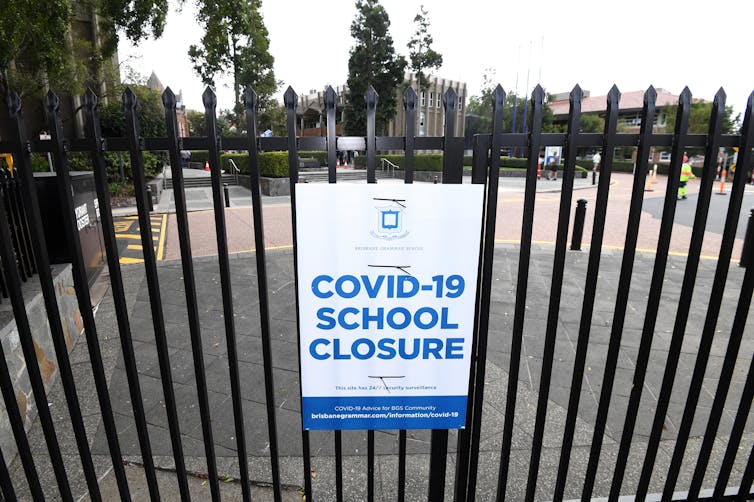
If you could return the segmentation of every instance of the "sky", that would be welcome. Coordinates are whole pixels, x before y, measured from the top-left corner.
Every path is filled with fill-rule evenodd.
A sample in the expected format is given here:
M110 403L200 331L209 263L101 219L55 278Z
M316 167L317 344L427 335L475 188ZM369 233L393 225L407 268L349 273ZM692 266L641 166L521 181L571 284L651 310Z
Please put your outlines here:
M434 75L467 83L468 96L478 95L486 74L508 92L528 95L539 82L550 93L569 92L577 83L592 96L605 96L614 83L623 92L647 89L651 85L678 94L688 85L693 97L711 100L721 86L725 89L730 107L742 114L754 84L751 56L752 39L750 26L754 18L754 1L720 0L713 2L691 2L676 0L582 0L578 2L543 0L508 2L497 0L465 0L458 2L423 0L380 0L391 20L390 32L397 52L407 56L407 44L415 29L413 21L422 4L428 12L429 30L434 39L433 48L443 56L443 65ZM345 83L348 73L348 55L353 43L349 28L356 14L355 0L327 0L320 2L297 0L263 0L261 11L268 31L276 78L284 82L277 95L280 100L289 85L300 95ZM187 0L180 12L173 2L162 38L135 46L123 41L119 45L119 60L147 78L154 70L162 82L175 92L182 91L186 108L203 110L201 95L205 87L192 69L187 54L190 44L198 44L202 35L191 0ZM216 82L219 110L233 107L232 78L226 76Z

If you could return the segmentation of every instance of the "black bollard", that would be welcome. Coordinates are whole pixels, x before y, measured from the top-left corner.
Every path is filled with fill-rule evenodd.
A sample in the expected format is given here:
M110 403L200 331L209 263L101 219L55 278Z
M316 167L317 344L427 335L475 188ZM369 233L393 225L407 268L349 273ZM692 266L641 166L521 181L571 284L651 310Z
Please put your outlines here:
M754 240L754 207L750 211L750 216L748 222L739 266L745 268L751 264L752 256L752 252L754 252L754 243L751 242Z
M596 170L593 169L592 172L592 185L595 185L596 183Z
M228 208L230 207L229 188L227 183L224 183L223 186L225 201L225 207Z
M586 209L587 199L579 199L577 202L577 207L575 211L575 217L572 237L571 250L581 250L581 243L583 234L584 224L586 213Z
M153 196L151 188L152 187L148 185L146 188L148 203L148 208L149 212L153 212L154 211L153 200Z
M434 176L434 184L437 184L438 182L438 176Z

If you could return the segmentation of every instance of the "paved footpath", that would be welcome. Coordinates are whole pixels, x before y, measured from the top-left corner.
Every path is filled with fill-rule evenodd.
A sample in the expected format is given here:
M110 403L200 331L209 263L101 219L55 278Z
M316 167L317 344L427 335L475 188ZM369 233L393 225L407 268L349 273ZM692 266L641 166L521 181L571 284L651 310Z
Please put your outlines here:
M282 480L293 498L303 484L299 385L289 203L266 198L264 208L268 263L274 388ZM478 500L493 500L496 487L505 402L518 263L521 193L501 191L495 256L489 348L478 482ZM255 260L249 207L227 209L235 322L251 479L263 484L271 481ZM558 193L538 192L535 219L535 244L532 250L523 347L520 365L508 499L521 500L525 488L539 385L554 248L551 243L557 223ZM205 366L212 412L214 447L221 476L239 476L228 379L227 355L213 221L211 212L191 212L191 229ZM603 255L566 498L578 498L588 456L603 377L622 254L620 249L631 176L616 175L612 191L605 251ZM173 214L169 219L165 261L159 265L160 285L184 450L190 472L206 472L181 271ZM580 315L588 253L568 251L545 433L540 439L543 446L537 500L547 500L552 493L559 456ZM173 466L156 354L148 291L142 264L123 266L132 331L155 461L167 470ZM673 250L680 254L669 257L648 372L623 491L634 494L659 391L685 265L684 250L689 246L684 224L674 226ZM637 255L604 445L595 496L607 495L631 385L655 255L641 252ZM676 384L650 491L661 491L664 473L669 464L701 333L716 261L708 258L701 262ZM97 311L105 367L112 369L109 383L124 457L137 466L140 458L111 297L107 295ZM732 263L701 400L678 489L688 486L725 352L743 274L741 268ZM85 344L78 344L72 354L74 369L98 470L106 475L110 458L101 425ZM343 432L345 500L366 500L366 433ZM332 432L311 432L312 478L315 500L334 500L335 474ZM746 335L740 351L733 382L708 472L713 476L719 466L754 348L754 339ZM395 500L397 491L397 432L381 431L376 434L376 501ZM423 500L427 494L429 431L409 431L407 467L407 500ZM639 247L651 249L660 223L651 212L642 214L642 234ZM69 473L81 473L71 435L63 426L59 433ZM58 381L49 394L56 420L67 420L64 401ZM447 501L452 499L455 466L452 452L448 457ZM44 458L42 433L37 424L30 433L35 450ZM704 241L713 241L703 253L714 258L716 232L710 229ZM128 469L135 490L144 486L139 470ZM754 440L752 426L746 432L741 451L748 452ZM160 478L166 494L176 494L174 479ZM594 189L587 188L574 193L594 204ZM740 479L745 459L738 458L732 479ZM51 478L44 486L54 493L51 469L39 469ZM197 501L208 494L208 487L198 484ZM457 435L451 431L449 445L453 452ZM754 333L751 314L745 333ZM20 465L15 464L13 475L21 479ZM78 489L83 493L82 479L73 479ZM694 194L685 202L693 212ZM271 500L269 489L259 500Z
M500 243L511 243L520 241L524 198L524 178L502 178L499 192L496 231L495 239ZM212 256L217 254L214 215L211 202L211 189L191 190L189 221L191 231L192 251L194 256ZM610 190L604 245L608 248L617 249L623 247L632 189L633 175L616 172ZM230 252L246 252L254 249L250 191L240 187L232 187L230 208L225 211L228 230L228 244ZM542 178L537 184L533 237L534 243L551 244L555 242L560 203L561 180L550 182ZM291 209L289 197L263 197L265 245L268 249L291 246ZM637 248L642 252L656 249L660 226L666 182L666 177L659 177L653 192L645 192ZM693 180L690 184L688 200L678 201L671 249L672 253L684 254L688 251L698 193L699 183ZM729 196L713 196L703 249L703 256L716 257L719 251ZM573 218L578 198L588 200L583 242L588 249L596 201L596 187L591 185L591 179L576 179L570 212ZM747 186L733 254L734 258L739 258L750 207L754 209L754 186ZM165 260L180 259L176 221L173 213L168 222ZM168 193L158 210L173 211L172 194ZM572 218L569 227L574 227Z

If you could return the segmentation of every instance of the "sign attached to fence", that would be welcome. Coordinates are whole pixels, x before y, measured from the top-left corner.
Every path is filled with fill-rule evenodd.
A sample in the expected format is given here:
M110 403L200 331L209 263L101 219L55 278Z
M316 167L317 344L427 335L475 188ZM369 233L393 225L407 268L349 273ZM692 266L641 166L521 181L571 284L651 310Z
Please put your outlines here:
M445 429L464 428L471 354L483 203L483 185L302 185L296 185L296 213L301 351L302 418L305 430L378 429Z

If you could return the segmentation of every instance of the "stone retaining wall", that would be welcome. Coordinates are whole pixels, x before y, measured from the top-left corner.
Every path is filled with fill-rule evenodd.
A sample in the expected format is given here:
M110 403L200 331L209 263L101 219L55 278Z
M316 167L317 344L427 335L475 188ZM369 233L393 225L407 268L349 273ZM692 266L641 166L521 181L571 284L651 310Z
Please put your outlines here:
M20 342L19 335L9 299L4 299L0 307L0 341L15 390L16 398L27 432L37 415L37 411ZM33 337L37 363L46 389L49 389L58 373L57 359L50 333L49 325L38 278L34 276L22 285L28 319ZM52 265L55 291L60 312L63 332L69 353L83 331L83 323L76 297L70 264ZM7 462L11 461L18 452L5 407L0 407L0 447Z

